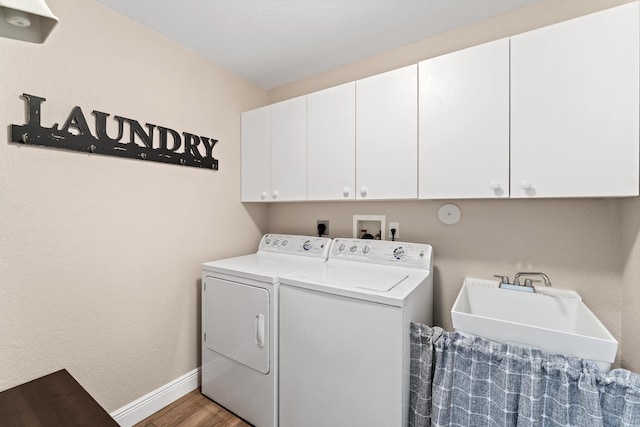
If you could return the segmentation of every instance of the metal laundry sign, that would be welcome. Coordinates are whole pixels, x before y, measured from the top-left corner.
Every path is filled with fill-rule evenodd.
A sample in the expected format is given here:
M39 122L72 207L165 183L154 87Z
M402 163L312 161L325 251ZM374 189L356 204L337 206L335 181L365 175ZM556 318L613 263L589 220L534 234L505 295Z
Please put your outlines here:
M186 132L180 133L170 128L145 123L144 127L136 120L116 115L109 121L110 114L94 110L92 114L95 118L95 125L92 131L81 108L77 105L72 109L62 127L56 123L51 127L42 127L41 122L41 111L44 98L24 93L23 97L27 104L25 125L11 125L11 142L121 157L136 158L145 160L218 170L218 160L213 157L213 149L218 140ZM110 136L107 131L108 127L118 129Z

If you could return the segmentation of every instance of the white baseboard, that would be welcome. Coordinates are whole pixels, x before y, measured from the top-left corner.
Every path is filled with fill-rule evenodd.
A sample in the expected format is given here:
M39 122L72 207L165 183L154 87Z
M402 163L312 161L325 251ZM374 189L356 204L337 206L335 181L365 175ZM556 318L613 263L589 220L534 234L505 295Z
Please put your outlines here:
M198 388L200 384L200 368L196 368L180 377L156 389L144 396L118 409L110 414L113 419L122 427L130 427L175 401L186 394Z

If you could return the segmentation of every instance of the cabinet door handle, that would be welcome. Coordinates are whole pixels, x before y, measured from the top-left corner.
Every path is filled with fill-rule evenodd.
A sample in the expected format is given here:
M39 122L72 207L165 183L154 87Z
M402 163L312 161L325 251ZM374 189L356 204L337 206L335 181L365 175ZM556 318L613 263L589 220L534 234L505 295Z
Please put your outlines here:
M524 181L521 181L520 186L523 190L528 190L532 188L532 184L531 181L526 180L522 180Z
M348 197L350 192L350 188L346 186L344 187L343 188L343 195L344 197Z
M255 316L255 332L256 330L255 339L256 343L259 348L264 348L265 341L264 336L264 316L261 314L259 314Z
M500 189L500 183L497 181L491 181L490 186L491 189L496 190Z
M275 189L272 194L272 198L275 199L277 198L279 194L277 190L276 192Z
M267 195L266 191L262 191L264 192L261 192L261 198L262 200L266 199Z
M362 197L366 197L367 195L367 190L368 190L366 186L362 186L360 189L360 193Z

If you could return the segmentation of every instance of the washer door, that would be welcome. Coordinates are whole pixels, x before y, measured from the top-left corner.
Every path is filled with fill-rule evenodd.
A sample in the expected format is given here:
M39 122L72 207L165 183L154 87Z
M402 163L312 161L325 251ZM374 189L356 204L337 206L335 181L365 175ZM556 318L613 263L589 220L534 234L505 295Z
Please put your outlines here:
M206 344L208 348L240 363L264 374L268 374L270 369L269 353L270 339L269 292L265 289L211 277L207 277L205 291L205 322Z

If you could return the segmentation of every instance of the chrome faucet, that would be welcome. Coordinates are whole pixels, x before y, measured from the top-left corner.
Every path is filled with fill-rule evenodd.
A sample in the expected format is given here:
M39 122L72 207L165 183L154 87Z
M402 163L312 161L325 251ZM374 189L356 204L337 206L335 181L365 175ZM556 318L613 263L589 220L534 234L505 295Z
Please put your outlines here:
M525 282L524 285L520 283L520 276L538 276L542 278L544 282L545 286L551 287L552 285L549 278L545 273L539 272L520 272L515 275L513 284L517 286L532 286L533 281L529 278L525 278Z
M503 289L506 289L526 292L535 293L535 288L531 284L531 279L525 279L525 284L523 285L519 284L515 279L513 284L509 283L509 277L501 275L494 275L494 277L499 278L500 282L499 287Z

